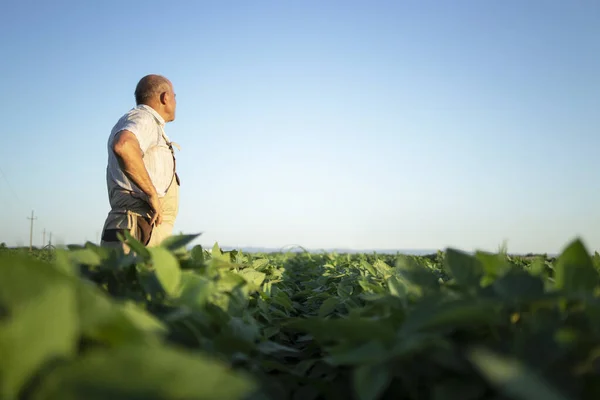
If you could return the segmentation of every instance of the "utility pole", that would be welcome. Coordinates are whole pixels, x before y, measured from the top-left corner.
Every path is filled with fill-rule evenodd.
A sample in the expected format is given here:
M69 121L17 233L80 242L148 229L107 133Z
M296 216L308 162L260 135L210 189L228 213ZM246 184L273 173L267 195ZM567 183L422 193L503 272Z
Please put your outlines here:
M45 241L46 231L44 227L43 234L43 238L42 247L46 246L45 245Z
M51 240L52 238L52 232L50 232L49 237L50 235L49 240L49 246L53 245L52 244Z
M32 245L33 227L33 221L38 217L34 218L34 212L32 209L32 212L31 217L26 218L31 220L30 231L30 252L32 249Z

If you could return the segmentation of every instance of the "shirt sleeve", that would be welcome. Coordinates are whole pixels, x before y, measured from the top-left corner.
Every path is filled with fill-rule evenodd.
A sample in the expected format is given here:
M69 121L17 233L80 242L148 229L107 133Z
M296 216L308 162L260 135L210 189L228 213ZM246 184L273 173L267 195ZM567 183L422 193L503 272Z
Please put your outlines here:
M151 121L144 113L136 113L129 116L123 123L118 131L127 130L133 133L136 137L143 153L146 153L151 144L156 141L156 137L153 134L153 130L149 128Z

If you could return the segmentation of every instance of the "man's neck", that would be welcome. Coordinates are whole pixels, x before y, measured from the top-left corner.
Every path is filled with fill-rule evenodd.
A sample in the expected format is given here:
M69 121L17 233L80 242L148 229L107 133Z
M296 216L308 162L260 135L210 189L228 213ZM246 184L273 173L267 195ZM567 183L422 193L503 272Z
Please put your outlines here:
M159 122L163 125L167 122L166 121L165 117L159 108L156 107L151 104L146 104L143 103L138 105L139 106L143 106L152 110L155 117L161 116L159 117L161 118L157 118Z

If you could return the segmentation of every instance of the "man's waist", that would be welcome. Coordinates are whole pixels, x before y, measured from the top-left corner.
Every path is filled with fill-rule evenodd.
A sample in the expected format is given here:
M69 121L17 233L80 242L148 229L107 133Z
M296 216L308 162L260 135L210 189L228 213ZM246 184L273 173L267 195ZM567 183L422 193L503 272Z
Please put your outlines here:
M109 200L111 207L111 212L118 213L132 212L141 215L149 215L151 209L145 194L134 191L133 190L125 189L115 185L109 191Z

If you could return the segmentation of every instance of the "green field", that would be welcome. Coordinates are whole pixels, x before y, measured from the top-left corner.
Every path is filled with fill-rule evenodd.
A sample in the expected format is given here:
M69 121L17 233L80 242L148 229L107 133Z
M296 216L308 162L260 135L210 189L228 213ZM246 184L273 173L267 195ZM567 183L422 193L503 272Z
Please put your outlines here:
M179 236L160 247L145 248L128 237L135 254L126 255L92 245L66 249L29 251L0 248L0 399L44 399L106 399L270 399L445 400L514 399L600 399L600 254L590 254L579 239L567 244L558 258L515 256L477 252L474 256L451 248L429 256L361 254L313 254L306 252L261 254L196 247L186 250L194 236Z

